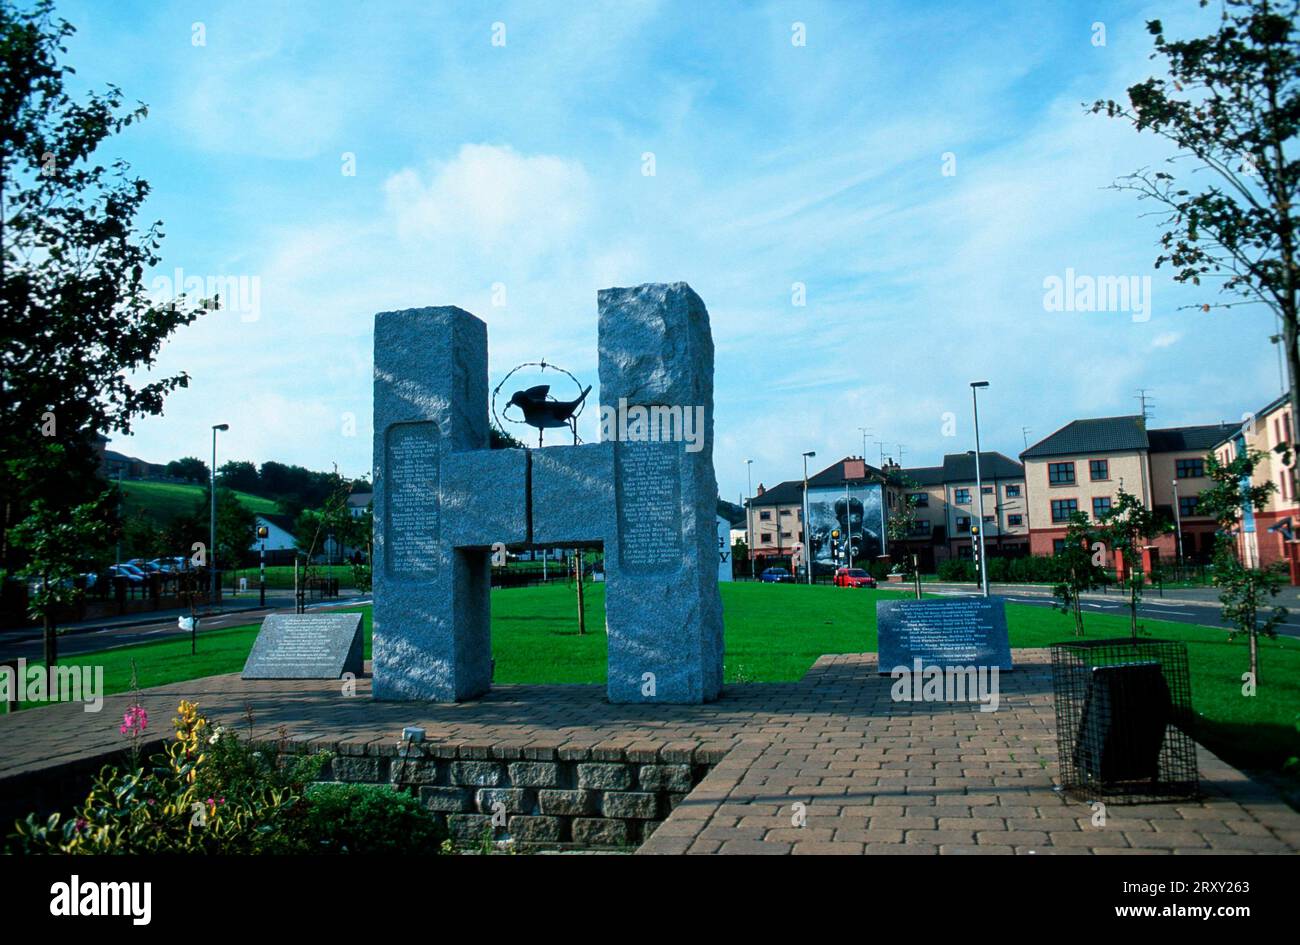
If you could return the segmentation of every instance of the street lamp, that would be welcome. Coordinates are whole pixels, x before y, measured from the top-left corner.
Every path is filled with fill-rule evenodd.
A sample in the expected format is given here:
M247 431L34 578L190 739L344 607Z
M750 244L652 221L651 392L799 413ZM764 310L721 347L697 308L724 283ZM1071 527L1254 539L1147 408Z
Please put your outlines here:
M989 381L977 381L970 384L972 391L975 437L976 442L975 457L979 530L977 536L980 565L980 579L982 596L989 597L987 569L987 561L985 551L982 479L981 475L977 393L979 389L989 387Z
M745 505L747 530L746 539L749 550L750 577L753 577L753 563L755 559L755 550L754 533L752 517L752 500L753 496L752 477L752 459L746 459L747 473L747 495Z
M209 602L215 604L217 596L216 547L216 517L217 511L216 488L216 454L217 432L229 431L229 425L224 423L212 426L212 463L210 473L210 540L207 557L210 574Z
M803 506L801 528L803 555L809 585L813 584L812 575L811 538L809 517L807 460L816 455L815 451L803 452L804 479L803 484Z
M1178 489L1178 479L1172 479L1173 493L1173 508L1175 519L1178 564L1181 569L1183 559L1183 542L1181 528L1180 503Z

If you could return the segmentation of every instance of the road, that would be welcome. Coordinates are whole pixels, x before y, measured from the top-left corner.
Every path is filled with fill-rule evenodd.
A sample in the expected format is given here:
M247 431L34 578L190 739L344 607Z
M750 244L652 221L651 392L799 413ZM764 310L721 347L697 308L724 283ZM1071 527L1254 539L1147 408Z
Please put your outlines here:
M66 656L84 654L141 643L188 637L188 632L178 629L178 611L166 611L151 620L149 614L139 614L108 620L97 626L93 624L80 624L59 635L59 655ZM220 614L200 617L199 634L258 622L271 613L293 613L293 595L290 591L279 594L268 594L268 607L233 610ZM17 633L7 632L0 636L0 661L19 659L39 659L43 657L43 643L37 627ZM372 599L367 595L307 604L308 612L368 604Z
M1139 619L1155 619L1213 627L1228 628L1221 620L1217 589L1210 587L1167 589L1164 600L1152 589L1148 588L1138 609ZM1047 587L1032 585L1004 585L992 584L989 591L1011 602L1033 606L1052 607L1055 601ZM1127 618L1129 613L1125 598L1116 593L1083 595L1084 613L1102 613ZM1300 638L1300 591L1293 587L1285 587L1275 600L1290 609L1289 617L1277 628L1280 635ZM925 592L948 596L964 596L978 593L976 584L925 583L921 586Z

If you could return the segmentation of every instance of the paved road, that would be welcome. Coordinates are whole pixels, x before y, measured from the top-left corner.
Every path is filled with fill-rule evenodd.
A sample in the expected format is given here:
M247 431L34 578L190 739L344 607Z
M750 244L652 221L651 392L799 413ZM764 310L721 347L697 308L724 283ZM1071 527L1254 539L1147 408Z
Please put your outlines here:
M99 626L78 624L73 632L64 633L59 636L59 652L61 656L78 655L140 643L187 637L189 633L178 628L177 613L169 611L146 623L135 622L150 619L146 613L108 621ZM199 634L259 622L270 613L293 613L292 591L285 595L268 595L268 607L236 610L200 618ZM40 659L43 655L43 645L39 632L25 631L20 636L10 635L0 638L0 660L25 659ZM355 606L372 602L368 595L307 605L309 611Z
M1161 598L1154 591L1148 590L1138 611L1140 618L1227 628L1221 619L1217 590L1211 587L1166 589L1166 598ZM1054 600L1047 587L1032 585L993 585L989 588L991 593L1004 597L1007 601L1034 606L1052 607ZM1084 613L1101 613L1128 618L1126 600L1116 593L1084 595ZM1300 638L1300 590L1288 586L1278 595L1277 602L1291 609L1287 621L1279 625L1278 634ZM922 586L925 592L945 595L968 595L977 593L977 585L927 583Z

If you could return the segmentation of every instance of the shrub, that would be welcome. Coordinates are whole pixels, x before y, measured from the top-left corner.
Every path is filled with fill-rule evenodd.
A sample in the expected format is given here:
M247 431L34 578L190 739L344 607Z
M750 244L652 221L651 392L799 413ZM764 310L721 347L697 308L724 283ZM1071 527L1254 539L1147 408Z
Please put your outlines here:
M181 701L175 721L176 739L144 766L125 771L107 766L99 773L85 802L67 819L56 813L42 821L33 814L18 823L10 846L15 852L76 854L203 853L262 853L297 852L305 848L299 823L306 817L306 805L302 799L307 777L318 772L328 756L306 759L292 766L281 765L274 750L269 756L241 745L236 737L210 725L194 703Z
M414 796L385 785L347 784L314 784L306 790L307 815L302 825L303 837L314 852L364 854L427 854L439 852L445 833L433 816Z
M968 582L976 579L976 570L973 561L961 559L949 559L939 563L937 567L937 576L940 580L947 581Z

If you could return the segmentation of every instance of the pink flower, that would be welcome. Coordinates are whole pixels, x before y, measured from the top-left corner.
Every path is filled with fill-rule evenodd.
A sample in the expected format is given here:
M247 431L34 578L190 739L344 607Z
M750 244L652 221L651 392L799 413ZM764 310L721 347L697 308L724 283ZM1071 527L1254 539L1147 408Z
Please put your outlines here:
M124 735L133 735L142 734L148 727L148 714L142 705L129 706L123 716L123 722L120 728L120 733Z

